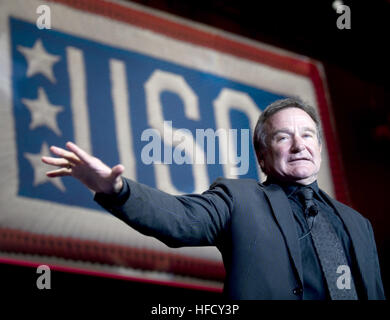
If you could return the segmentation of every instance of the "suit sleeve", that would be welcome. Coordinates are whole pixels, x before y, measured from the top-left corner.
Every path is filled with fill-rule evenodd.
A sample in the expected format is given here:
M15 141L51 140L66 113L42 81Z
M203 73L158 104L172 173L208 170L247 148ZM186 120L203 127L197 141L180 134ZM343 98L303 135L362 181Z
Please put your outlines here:
M385 299L384 289L382 284L380 268L377 250L372 226L368 219L367 221L366 219L368 228L370 241L371 241L371 247L373 251L373 260L375 268L375 287L378 299Z
M228 224L234 201L231 193L226 185L217 179L206 192L199 194L174 196L128 179L123 179L125 184L118 198L97 193L94 200L112 214L143 234L157 238L170 247L215 245L223 231Z

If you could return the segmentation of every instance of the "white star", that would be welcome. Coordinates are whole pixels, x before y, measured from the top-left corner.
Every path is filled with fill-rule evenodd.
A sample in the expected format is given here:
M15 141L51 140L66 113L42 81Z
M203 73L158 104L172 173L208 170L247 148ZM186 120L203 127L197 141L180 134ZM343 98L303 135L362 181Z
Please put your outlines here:
M40 126L46 126L60 136L61 132L57 124L56 118L56 114L64 110L62 106L53 105L49 102L46 94L43 88L40 87L38 90L38 97L36 100L32 100L23 98L22 101L30 111L32 120L29 128L32 130Z
M47 169L47 165L41 161L42 156L51 156L46 141L42 145L41 150L39 154L35 154L24 152L24 156L30 163L34 170L34 180L33 185L36 186L48 182L52 183L56 187L64 193L66 189L60 177L52 178L46 176Z
M26 59L28 64L27 73L27 77L31 77L36 74L41 73L45 76L51 81L55 83L56 81L53 72L53 64L60 60L60 56L52 55L47 52L43 46L41 39L38 39L34 44L33 48L24 47L19 45L18 50L23 54Z

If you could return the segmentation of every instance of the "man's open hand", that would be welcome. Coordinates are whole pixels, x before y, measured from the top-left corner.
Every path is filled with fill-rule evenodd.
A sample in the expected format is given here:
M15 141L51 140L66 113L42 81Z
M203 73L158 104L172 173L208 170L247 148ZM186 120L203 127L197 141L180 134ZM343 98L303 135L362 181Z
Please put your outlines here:
M123 183L120 175L124 172L124 166L120 164L111 168L106 165L99 159L90 155L72 142L67 142L66 145L67 150L54 146L50 146L50 151L58 157L42 157L42 161L47 164L60 167L57 169L46 173L48 177L72 176L81 181L85 185L93 191L109 194L117 193L122 189Z

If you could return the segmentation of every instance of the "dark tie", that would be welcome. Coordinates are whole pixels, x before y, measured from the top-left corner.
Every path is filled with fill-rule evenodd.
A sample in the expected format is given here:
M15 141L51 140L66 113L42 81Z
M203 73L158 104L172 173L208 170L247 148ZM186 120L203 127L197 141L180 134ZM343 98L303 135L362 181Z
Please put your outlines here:
M333 227L323 212L319 211L313 200L313 195L314 191L309 187L299 189L298 194L302 201L304 206L305 215L308 221L309 226L311 225L310 231L328 287L329 293L332 300L356 300L358 299L355 287L342 244Z

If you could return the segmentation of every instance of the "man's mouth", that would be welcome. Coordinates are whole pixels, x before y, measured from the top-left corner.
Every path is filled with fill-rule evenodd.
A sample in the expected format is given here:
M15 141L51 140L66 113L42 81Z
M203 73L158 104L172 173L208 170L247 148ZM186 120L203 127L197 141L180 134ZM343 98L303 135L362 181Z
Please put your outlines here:
M307 158L298 158L296 159L292 159L288 162L306 161L311 161L311 159Z

